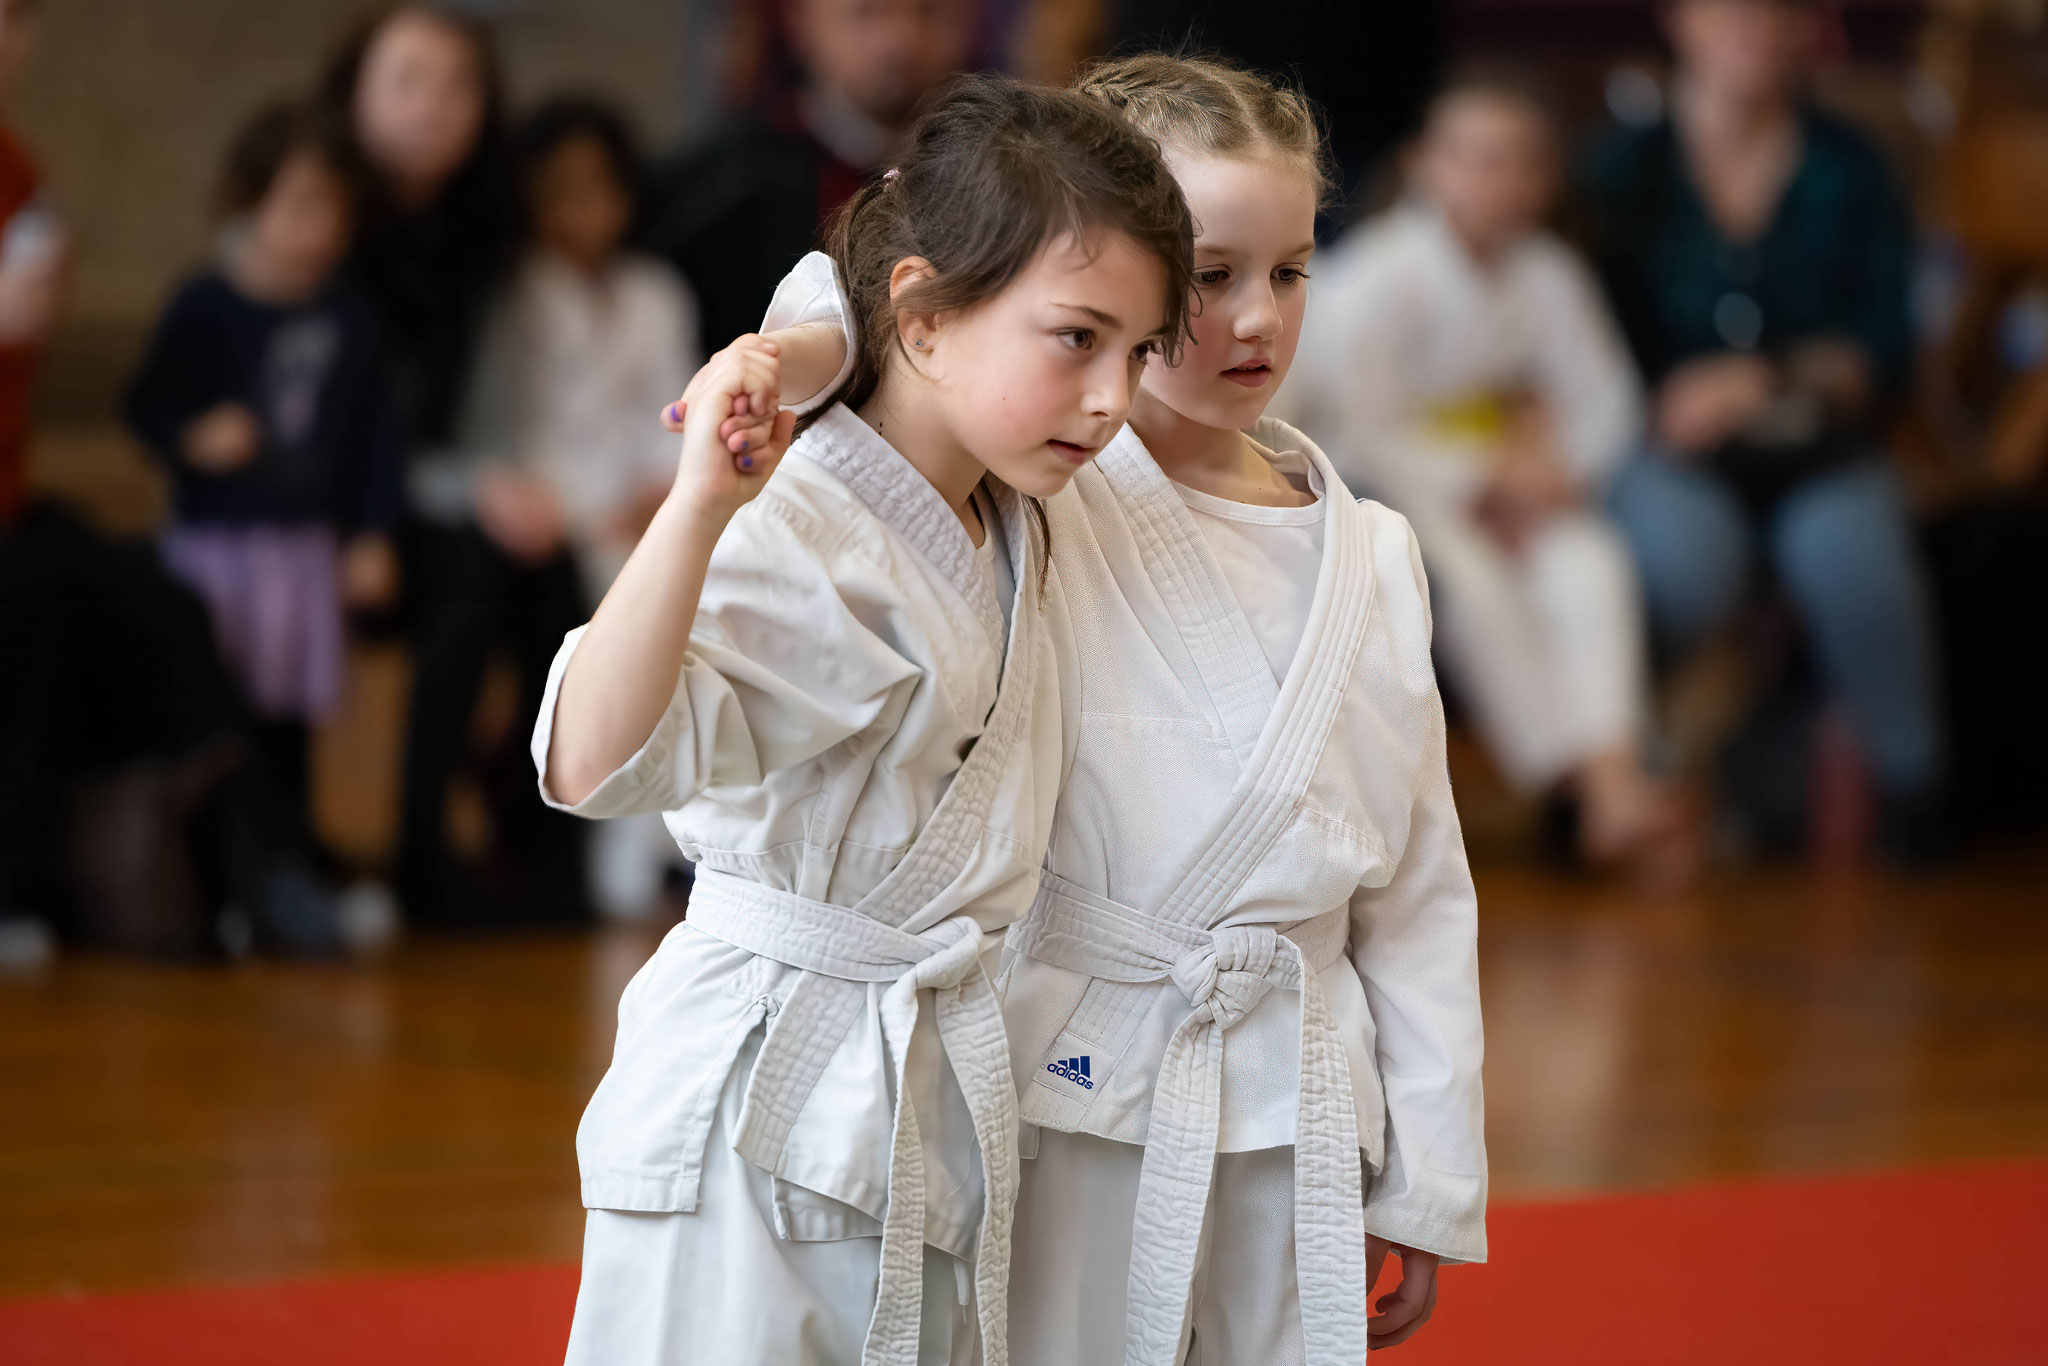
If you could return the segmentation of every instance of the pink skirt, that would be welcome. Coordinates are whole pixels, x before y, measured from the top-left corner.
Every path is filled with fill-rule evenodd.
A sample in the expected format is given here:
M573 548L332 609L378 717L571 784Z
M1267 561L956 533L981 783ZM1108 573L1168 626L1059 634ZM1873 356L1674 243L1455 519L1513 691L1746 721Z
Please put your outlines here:
M163 561L207 604L222 657L258 717L275 720L317 720L331 713L340 702L343 682L345 627L338 582L338 541L328 526L176 524L166 531L160 545Z

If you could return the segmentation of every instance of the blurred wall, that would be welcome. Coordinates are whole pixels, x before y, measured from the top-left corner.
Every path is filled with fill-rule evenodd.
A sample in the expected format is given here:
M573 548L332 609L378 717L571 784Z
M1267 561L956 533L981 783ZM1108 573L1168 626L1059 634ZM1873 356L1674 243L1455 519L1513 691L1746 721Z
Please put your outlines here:
M41 7L38 46L6 112L47 172L50 197L76 234L77 271L70 308L52 349L36 402L47 422L105 421L167 288L208 253L211 232L207 207L221 155L237 124L259 101L308 89L331 41L365 6L362 0L49 0ZM564 86L602 91L633 113L650 145L661 148L678 135L678 110L707 107L681 92L683 7L674 0L500 0L466 6L498 21L515 108Z

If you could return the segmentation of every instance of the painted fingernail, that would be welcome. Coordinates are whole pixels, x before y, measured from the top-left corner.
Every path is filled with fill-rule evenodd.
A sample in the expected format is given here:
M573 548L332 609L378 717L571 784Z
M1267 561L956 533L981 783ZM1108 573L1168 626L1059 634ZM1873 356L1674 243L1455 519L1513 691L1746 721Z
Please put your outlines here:
M750 449L750 441L743 439L740 444L739 450L743 452Z
M742 455L738 459L737 464L743 470L750 471L754 466L754 462L750 456Z
M669 421L673 422L680 421L680 417L677 404L672 403L667 408L666 415Z

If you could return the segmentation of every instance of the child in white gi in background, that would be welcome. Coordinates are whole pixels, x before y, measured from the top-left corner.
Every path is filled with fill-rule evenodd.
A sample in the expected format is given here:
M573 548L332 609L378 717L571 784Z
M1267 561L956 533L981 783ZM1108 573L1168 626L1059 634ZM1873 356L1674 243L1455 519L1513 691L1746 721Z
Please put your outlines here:
M1192 337L1176 364L1151 361L1127 426L1062 497L1048 501L1053 561L1079 644L1068 729L1074 744L1038 902L1009 936L1002 988L1024 1132L1011 1287L1010 1348L1015 1361L1060 1366L1359 1362L1366 1348L1405 1341L1433 1312L1438 1261L1483 1261L1485 1185L1474 896L1445 767L1444 727L1429 656L1430 614L1415 541L1399 515L1351 498L1326 457L1295 429L1259 416L1288 368L1301 329L1323 154L1313 115L1295 92L1222 65L1149 55L1101 66L1079 88L1159 139L1198 223ZM1404 1277L1368 1320L1368 1291L1391 1247Z
M1325 257L1297 368L1279 403L1296 421L1326 438L1344 475L1412 520L1435 586L1446 663L1502 773L1514 788L1576 804L1576 852L1594 867L1626 867L1667 881L1686 872L1692 841L1681 807L1638 761L1647 692L1640 597L1626 549L1599 511L1604 482L1639 435L1643 402L1633 366L1587 268L1539 225L1555 188L1555 133L1540 102L1508 78L1476 75L1456 81L1436 98L1412 164L1410 200L1355 230Z
M615 1056L577 1135L588 1234L568 1360L579 1363L829 1363L1004 1362L1009 1229L1017 1167L1015 1095L998 1004L985 967L1035 894L1063 755L1058 653L1074 653L1036 499L1056 494L1120 427L1148 351L1180 336L1188 300L1188 210L1153 144L1079 95L972 77L934 101L895 172L857 193L835 224L834 252L860 326L834 397L779 459L792 423L774 410L783 359L821 375L839 339L804 330L736 341L691 382L675 485L591 621L563 644L533 741L544 796L590 817L658 810L699 869L688 915L623 993ZM797 322L807 307L800 282L770 316Z
M673 438L646 417L678 393L701 362L695 302L687 286L665 263L625 247L637 208L640 155L627 123L614 108L581 97L547 102L527 119L519 138L521 179L533 240L513 280L486 319L456 443L469 469L468 500L495 542L543 557L568 544L589 603L604 594L674 479ZM591 833L589 866L591 902L606 915L635 919L654 910L664 868L682 861L658 813L603 822Z

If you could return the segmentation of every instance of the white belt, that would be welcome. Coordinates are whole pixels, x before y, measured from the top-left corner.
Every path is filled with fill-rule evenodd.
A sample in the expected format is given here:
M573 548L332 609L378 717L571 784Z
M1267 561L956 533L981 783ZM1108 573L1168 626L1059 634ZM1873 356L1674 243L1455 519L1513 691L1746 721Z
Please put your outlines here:
M1277 986L1301 993L1300 1066L1294 1161L1295 1237L1304 1343L1309 1366L1362 1361L1366 1351L1367 1294L1361 1158L1349 1063L1317 973L1340 957L1348 934L1348 911L1340 909L1286 929L1239 924L1209 931L1162 920L1081 890L1048 873L1030 917L1011 930L1010 946L1039 960L1108 981L1138 983L1171 979L1194 1007L1166 1045L1153 1095L1134 1222L1126 1329L1126 1366L1173 1366L1185 1323L1192 1278L1211 1188L1219 1127L1226 1032Z
M976 1248L974 1274L984 1357L989 1366L1005 1366L1010 1233L1017 1176L1017 1114L1006 1037L998 999L981 963L983 931L969 916L953 916L919 935L892 927L859 912L770 889L727 874L701 869L692 890L687 923L719 940L804 971L766 1034L754 1068L732 1146L750 1163L777 1172L790 1127L866 998L865 983L890 982L882 1004L883 1032L895 1058L897 1100L876 1305L863 1352L863 1366L915 1366L921 1325L926 1176L916 1111L906 1084L905 1059L919 1010L919 990L935 989L937 1030L971 1116L982 1157L984 1208Z

